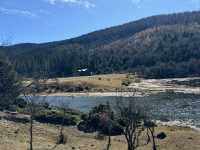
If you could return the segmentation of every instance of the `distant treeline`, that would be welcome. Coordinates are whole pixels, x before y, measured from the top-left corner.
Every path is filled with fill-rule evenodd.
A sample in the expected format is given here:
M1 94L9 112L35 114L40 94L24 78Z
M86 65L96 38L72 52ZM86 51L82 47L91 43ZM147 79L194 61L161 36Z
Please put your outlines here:
M46 71L50 77L55 76L70 76L75 75L78 69L84 68L88 68L89 71L95 74L119 72L137 72L141 75L148 78L161 78L191 76L200 75L200 16L200 12L189 12L187 13L183 13L168 15L163 15L146 18L137 21L95 32L76 38L62 41L39 44L22 44L5 47L0 47L0 48L9 58L17 72L21 75L31 77L35 73Z

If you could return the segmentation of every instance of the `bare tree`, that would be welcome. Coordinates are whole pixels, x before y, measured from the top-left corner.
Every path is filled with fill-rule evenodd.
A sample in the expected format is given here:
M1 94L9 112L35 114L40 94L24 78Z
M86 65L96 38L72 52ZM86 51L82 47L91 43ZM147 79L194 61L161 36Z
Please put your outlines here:
M152 144L152 148L153 150L157 150L156 142L155 138L156 140L155 133L155 129L157 126L154 120L153 121L153 116L152 116L150 108L147 106L145 106L145 108L146 112L144 120L144 128L146 129L147 141L147 145L150 141ZM153 109L155 109L154 107ZM148 111L148 115L147 113Z
M27 106L28 112L30 116L30 120L29 135L29 150L33 150L33 130L34 120L35 114L37 110L37 105L38 100L43 101L44 101L47 95L45 97L44 95L42 96L39 95L40 92L45 89L47 78L45 76L41 76L41 73L40 76L37 76L32 79L29 82L24 88L23 93L26 103L27 101Z
M29 143L30 145L29 149L32 150L33 150L33 121L35 110L34 103L35 105L34 98L30 96L28 96L24 94L25 99L27 102L27 104L30 116L30 123L29 134L30 138Z
M150 141L151 143L151 138L150 137L148 127L146 130L147 139L147 143L145 144L149 144Z
M108 139L107 143L106 150L109 150L111 146L111 137L113 124L112 120L113 122L113 113L111 109L110 104L108 101L106 105L105 104L106 108L104 111L106 112L102 112L100 119L101 119L101 123L103 128L107 129Z
M30 121L29 134L30 138L29 143L29 150L33 150L33 120L35 112L35 107L36 93L36 89L32 89L32 90L25 89L24 92L24 97L27 103L29 115L30 115ZM35 80L30 87L33 88L33 86L36 82Z
M108 120L108 140L106 150L110 150L111 144L111 136L112 124L111 120Z
M62 112L61 111L62 115L62 121L60 127L59 135L57 140L57 144L65 144L67 142L67 138L64 134L63 132L64 128L65 121L65 117L67 113L67 111L69 107L68 108L68 103L64 103L64 102L60 100L59 104L59 108L60 108Z
M147 145L149 141L150 143L151 140L152 138L152 148L153 150L157 150L157 148L155 140L155 129L156 125L153 121L145 120L144 123L144 125L147 129L147 134L148 138ZM151 136L149 134L150 131ZM150 138L151 137L151 139Z
M143 125L143 121L145 117L142 109L140 106L136 105L135 98L136 91L134 90L132 90L132 94L130 98L127 103L124 102L122 97L117 103L116 112L119 119L119 123L123 129L123 133L127 142L128 148L128 150L135 150L139 145L139 138L141 134L144 129Z

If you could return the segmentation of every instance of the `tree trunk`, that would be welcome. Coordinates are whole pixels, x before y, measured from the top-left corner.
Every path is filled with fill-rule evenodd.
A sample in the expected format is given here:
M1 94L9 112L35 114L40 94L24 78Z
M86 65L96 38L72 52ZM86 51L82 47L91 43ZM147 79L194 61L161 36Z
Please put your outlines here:
M134 143L129 142L131 143L128 143L128 150L135 150L135 148L133 144Z
M147 143L145 144L149 144L150 141L151 143L151 139L149 133L149 129L147 127L147 133L146 131L147 135Z
M63 135L63 125L61 125L60 131L60 135Z
M30 150L33 150L33 117L31 113L30 120L30 128L29 133L30 131Z
M153 144L152 142L153 146L153 150L157 150L156 143L155 142L154 129L153 127L152 131L149 127L149 129L151 133L152 139Z
M156 144L155 143L155 139L153 137L153 150L157 150Z
M65 118L64 117L66 113L64 109L63 112L63 116L62 123L60 127L60 132L57 140L57 144L65 144L67 139L66 140L64 133L63 135L64 124Z
M108 142L106 150L109 150L111 145L111 138L109 134L108 138Z
M64 109L63 111L63 115L62 122L60 130L60 135L63 135L63 131L65 118L63 117L65 117L65 113L66 113Z

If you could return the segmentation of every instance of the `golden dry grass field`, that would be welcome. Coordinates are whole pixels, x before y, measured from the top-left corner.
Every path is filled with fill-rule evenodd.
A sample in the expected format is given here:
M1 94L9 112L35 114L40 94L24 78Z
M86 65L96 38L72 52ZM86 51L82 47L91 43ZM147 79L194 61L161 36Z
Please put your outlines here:
M70 83L79 84L84 83L92 85L96 88L107 90L112 90L121 87L122 81L127 79L127 75L125 74L107 74L103 75L99 75L89 76L73 77L63 78L58 78L59 83L64 84Z
M62 145L56 145L56 140L59 130L59 126L52 125L46 124L34 123L34 150L73 150L71 149L80 150L104 150L106 147L106 139L97 139L97 134L87 134L79 131L75 128L69 127L65 127L64 132L66 136L67 134L68 139L66 144ZM158 144L159 150L200 150L200 132L187 128L171 127L164 126L156 128L156 133L163 131L167 134L167 138L163 140L156 140L157 144ZM0 150L27 150L29 138L28 140L28 124L16 123L8 121L2 119L0 122ZM122 135L117 137L112 137L111 150L126 150L126 144ZM145 146L141 146L136 150L151 150L151 143ZM141 141L145 142L144 141L145 137L142 137Z
M63 93L76 92L80 92L82 91L77 90L73 91L74 90L69 91L69 89L71 89L75 87L80 87L84 90L82 92L115 92L117 88L118 89L121 88L123 81L126 81L131 79L129 78L133 76L132 75L124 74L105 74L103 75L84 76L74 77L59 78L53 79L48 79L46 83L49 88L51 94L52 93ZM33 80L31 79L25 79L24 81L24 85L28 85ZM68 90L59 90L58 90L60 87L65 87L63 88ZM52 89L56 89L57 90L52 90ZM44 92L48 92L49 93L48 91L44 91Z

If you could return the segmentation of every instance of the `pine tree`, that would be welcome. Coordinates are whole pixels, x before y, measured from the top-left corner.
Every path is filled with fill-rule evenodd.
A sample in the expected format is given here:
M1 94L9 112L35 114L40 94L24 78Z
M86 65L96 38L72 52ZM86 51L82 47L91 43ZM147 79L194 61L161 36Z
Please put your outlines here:
M11 64L10 64L6 58L1 55L0 56L0 109L7 109L11 108L15 103L16 105L16 100L20 93L20 83L17 79L17 77L15 71L13 69Z

